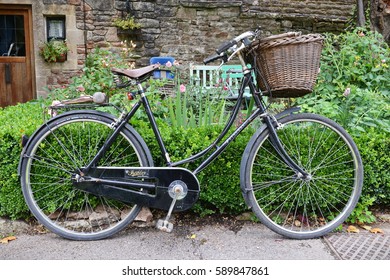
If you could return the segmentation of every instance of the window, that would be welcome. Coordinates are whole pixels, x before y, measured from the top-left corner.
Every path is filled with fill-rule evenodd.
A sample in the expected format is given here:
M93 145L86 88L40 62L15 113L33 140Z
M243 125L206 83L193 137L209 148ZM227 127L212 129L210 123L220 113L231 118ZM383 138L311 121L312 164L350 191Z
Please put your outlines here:
M24 22L24 15L0 15L0 56L25 56L25 45Z
M47 40L49 41L54 38L57 39L61 40L65 40L66 39L65 24L65 17L61 17L57 16L59 17L48 17L46 18L47 26Z

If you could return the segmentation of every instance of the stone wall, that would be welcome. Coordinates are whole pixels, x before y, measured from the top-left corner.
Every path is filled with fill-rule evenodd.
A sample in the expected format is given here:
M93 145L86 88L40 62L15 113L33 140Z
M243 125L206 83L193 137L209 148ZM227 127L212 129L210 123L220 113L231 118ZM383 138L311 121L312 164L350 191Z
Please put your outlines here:
M316 32L339 32L343 30L347 22L353 15L354 8L356 4L356 0L280 0L272 1L266 0L222 1L188 0L176 0L164 1L157 0L153 1L131 1L131 14L142 24L141 35L134 39L138 46L137 50L144 59L140 60L138 64L146 64L150 56L172 56L186 63L192 61L200 63L207 55L212 54L214 49L223 41L248 30L253 30L260 25L265 35L280 33L290 31L301 31L305 33ZM124 11L125 0L117 1L117 9Z
M97 46L114 50L121 47L121 40L132 40L136 45L136 53L142 57L137 62L138 66L149 64L150 57L157 56L172 56L186 65L192 62L201 63L204 58L213 53L215 49L220 43L245 31L254 29L261 25L264 36L288 31L317 32L341 32L354 12L356 4L355 0L223 0L149 0L143 1L129 0L0 0L0 3L21 4L31 4L33 8L34 19L33 20L36 82L38 96L45 95L44 87L49 87L66 85L71 77L80 73L85 61L86 54ZM45 63L38 54L40 44L46 40L45 29L45 18L49 15L66 15L66 35L70 50L68 54L68 61L64 63ZM126 17L130 13L142 26L138 35L118 35L117 28L112 24L115 18Z
M370 17L371 23L371 27L375 30L383 35L388 44L390 44L390 0L371 0L371 6L370 4L371 13Z
M76 18L76 27L83 32L83 42L77 44L77 64L80 68L84 63L86 53L97 46L114 49L119 46L121 40L132 40L136 45L136 53L142 57L137 62L138 66L148 65L150 57L157 56L172 56L187 66L190 62L200 63L207 56L213 53L215 48L222 42L245 31L261 27L265 35L291 31L301 31L305 33L316 32L339 32L343 30L347 22L353 15L356 0L280 0L276 1L262 0L226 1L184 0L151 0L147 1L107 0L49 0L50 5L57 4L61 5L65 4L75 6ZM117 35L117 29L112 23L114 18L125 17L130 13L142 26L140 33L135 36L129 35ZM71 70L64 71L62 77L59 70L55 70L48 79L48 84L65 84L68 77L75 75Z

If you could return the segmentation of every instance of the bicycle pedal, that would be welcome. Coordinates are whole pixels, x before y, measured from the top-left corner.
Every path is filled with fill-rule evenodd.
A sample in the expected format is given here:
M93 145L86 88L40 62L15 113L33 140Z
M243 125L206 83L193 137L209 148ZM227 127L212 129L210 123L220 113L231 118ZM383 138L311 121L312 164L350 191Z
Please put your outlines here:
M159 219L156 224L156 228L160 230L161 231L169 233L172 232L173 228L173 224L167 221L168 220Z

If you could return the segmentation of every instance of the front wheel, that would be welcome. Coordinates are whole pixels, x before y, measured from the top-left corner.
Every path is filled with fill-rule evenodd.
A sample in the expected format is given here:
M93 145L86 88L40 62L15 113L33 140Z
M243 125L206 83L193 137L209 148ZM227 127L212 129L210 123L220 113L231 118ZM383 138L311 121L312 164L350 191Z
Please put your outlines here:
M241 162L241 186L246 196L246 200L260 221L272 230L288 238L305 239L319 237L339 227L351 213L358 201L361 192L363 181L363 167L361 158L355 143L345 130L338 124L324 117L312 114L298 114L288 116L279 120L281 127L276 132L284 148L290 157L310 175L303 179L287 165L278 154L271 143L269 130L265 129L259 133L254 135L248 144Z
M65 238L77 240L94 240L106 238L120 231L135 219L140 210L141 206L127 204L122 202L91 194L75 188L72 183L72 176L79 173L94 157L112 131L112 123L116 120L110 115L95 111L83 111L85 112L67 114L60 116L44 125L27 146L23 158L21 169L21 181L23 193L27 204L34 215L46 228ZM140 136L130 126L126 126L108 149L100 161L98 167L135 167L152 165L150 153Z

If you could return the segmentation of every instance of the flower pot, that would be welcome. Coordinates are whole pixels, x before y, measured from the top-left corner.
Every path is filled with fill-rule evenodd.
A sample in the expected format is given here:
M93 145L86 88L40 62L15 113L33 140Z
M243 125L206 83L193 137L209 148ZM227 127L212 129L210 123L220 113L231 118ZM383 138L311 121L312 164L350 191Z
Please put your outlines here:
M61 63L66 61L67 59L67 53L65 53L60 55L56 58L56 62L60 62Z

